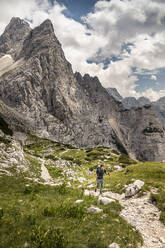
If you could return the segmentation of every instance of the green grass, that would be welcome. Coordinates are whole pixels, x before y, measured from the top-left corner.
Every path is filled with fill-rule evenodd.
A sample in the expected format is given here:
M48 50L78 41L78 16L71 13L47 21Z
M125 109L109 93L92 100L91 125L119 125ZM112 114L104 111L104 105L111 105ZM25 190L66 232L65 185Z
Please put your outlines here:
M31 177L35 177L40 178L41 174L41 163L38 159L38 158L25 153L25 158L27 161L29 165L29 172Z
M84 196L82 190L74 189L68 189L65 185L54 187L32 183L26 180L23 175L18 175L14 177L10 177L4 176L0 182L0 217L0 237L0 248L10 248L14 247L23 248L25 243L29 244L29 247L40 248L61 248L78 248L89 248L93 247L102 248L106 248L110 243L115 242L120 244L121 248L125 248L129 247L136 248L138 243L142 241L141 237L138 232L119 216L122 207L116 202L108 206L101 206L103 209L103 213L95 215L88 214L86 209L92 205L97 205L97 200L91 196L89 197ZM78 205L74 202L78 199L82 199L85 201Z
M19 174L13 169L14 177L2 176L0 182L0 248L14 248L13 247L21 248L28 244L30 248L78 248L105 248L110 244L114 242L119 244L121 248L137 248L138 244L142 244L142 239L140 234L135 229L119 216L121 208L118 202L105 206L98 206L103 209L103 213L91 215L87 213L87 208L93 205L97 206L97 198L90 196L84 196L83 191L89 183L85 181L82 185L82 189L78 189L79 183L72 181L72 188L67 188L67 178L63 176L63 169L56 166L57 160L61 159L66 161L65 166L67 166L80 176L95 182L95 170L99 164L103 164L107 170L111 172L109 176L105 174L105 188L120 193L124 192L124 186L129 184L138 179L145 181L142 193L153 188L158 188L158 194L152 194L151 199L158 207L162 211L161 220L165 225L165 182L164 178L165 172L165 163L150 163L152 162L140 163L131 159L126 155L110 149L106 147L101 147L86 149L77 149L74 147L39 138L33 136L29 138L31 143L25 146L24 145L25 157L29 165L29 171L23 174ZM64 179L65 183L59 186L53 187L46 185L38 184L26 179L26 177L37 178L42 182L40 178L41 174L41 166L40 157L46 160L45 165L53 179ZM114 166L121 163L123 168L121 171L113 172ZM85 200L79 206L74 202L79 199Z
M63 173L62 175L63 170L60 168L50 165L45 165L48 170L51 177L54 178L59 178L63 177Z

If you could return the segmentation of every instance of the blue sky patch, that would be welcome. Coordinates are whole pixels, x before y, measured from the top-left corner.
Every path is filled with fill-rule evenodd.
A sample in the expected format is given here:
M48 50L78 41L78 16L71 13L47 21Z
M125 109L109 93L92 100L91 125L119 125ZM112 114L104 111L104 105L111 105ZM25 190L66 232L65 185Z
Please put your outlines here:
M138 81L135 83L137 84L136 89L137 92L142 92L148 89L149 88L151 88L156 91L163 90L164 90L165 82L165 68L160 68L162 69L158 69L157 73L155 74L154 70L152 75L152 72L153 71L146 71L146 74L134 74L138 77ZM153 75L154 75L158 78L155 80L154 80L150 77ZM147 73L151 73L151 74L147 74Z
M98 0L56 0L60 5L61 4L65 5L67 7L67 11L64 11L64 13L67 17L75 19L77 21L82 22L81 17L87 15L87 13L91 12L95 4ZM55 1L55 0L49 0L53 5Z

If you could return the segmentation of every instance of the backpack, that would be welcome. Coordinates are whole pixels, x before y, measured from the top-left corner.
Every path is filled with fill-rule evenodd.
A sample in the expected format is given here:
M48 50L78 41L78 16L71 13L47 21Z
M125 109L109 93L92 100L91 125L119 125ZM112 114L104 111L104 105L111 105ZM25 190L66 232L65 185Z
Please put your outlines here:
M96 173L98 178L99 179L103 179L103 176L105 172L105 169L101 170L101 167L97 167Z

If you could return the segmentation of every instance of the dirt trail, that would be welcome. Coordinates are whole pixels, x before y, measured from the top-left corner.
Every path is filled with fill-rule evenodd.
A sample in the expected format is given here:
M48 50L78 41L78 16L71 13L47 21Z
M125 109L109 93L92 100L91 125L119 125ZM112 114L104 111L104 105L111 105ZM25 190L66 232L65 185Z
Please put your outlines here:
M160 217L160 212L157 207L150 203L150 193L148 193L142 197L139 198L135 197L130 198L126 199L123 193L123 195L122 195L108 191L108 192L103 193L103 196L112 198L118 200L121 205L123 209L120 214L120 216L124 218L128 223L135 227L140 232L142 236L144 241L144 245L140 248L165 248L165 226L161 223L159 219ZM92 191L88 191L93 195L98 196L98 195L99 194Z

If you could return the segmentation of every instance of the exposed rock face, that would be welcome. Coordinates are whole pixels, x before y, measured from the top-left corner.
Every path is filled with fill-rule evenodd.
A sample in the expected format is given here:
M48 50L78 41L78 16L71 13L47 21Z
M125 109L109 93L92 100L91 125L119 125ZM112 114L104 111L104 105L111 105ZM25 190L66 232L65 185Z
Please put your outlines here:
M147 105L151 105L151 101L147 98L143 97L141 97L137 99L133 97L127 97L123 99L122 102L125 108L128 109L142 107Z
M3 33L0 38L0 57L2 57L4 55L8 54L12 55L13 58L15 58L18 54L26 37L29 33L31 29L28 23L23 20L22 20L19 18L12 18L10 22Z
M101 85L97 78L92 78L88 75L82 76L78 73L74 74L70 64L66 60L60 44L55 36L52 24L49 20L47 20L34 30L30 30L28 36L27 33L21 49L15 51L15 63L14 71L10 66L6 72L0 76L0 99L12 110L21 113L23 119L27 120L27 124L25 130L29 129L38 134L44 134L48 137L58 141L75 144L78 146L94 146L102 144L108 146L116 147L116 136L109 124L108 119L109 110L113 111L115 103L114 99L109 99L109 95ZM113 103L107 112L106 108L110 100ZM9 27L13 28L13 20L12 23ZM17 25L18 20L14 19ZM4 49L4 53L9 52ZM7 28L8 32L11 30Z
M134 157L142 159L156 160L165 159L164 134L164 130L158 117L154 109L148 107L126 110L122 103L109 94L102 86L97 77L91 77L87 74L83 76L79 73L73 73L71 65L66 60L60 44L55 35L51 21L47 20L39 26L32 30L26 22L17 18L13 18L5 30L4 34L0 37L0 55L2 59L0 62L0 114L7 122L14 131L21 131L29 132L55 140L64 143L70 143L80 147L100 146L101 145L111 147L129 153ZM4 68L2 64L7 53L8 59Z
M108 93L112 96L118 101L122 101L123 99L123 98L119 93L116 88L108 88L106 89Z
M135 99L137 98L131 97L127 97L123 99L122 102L125 108L128 109L135 108L139 107L139 102Z
M164 144L165 140L164 133L164 129L158 115L153 106L147 105L146 106L137 108L133 108L128 110L121 111L115 126L116 130L120 139L125 145L126 150L134 157L134 153L136 158L140 160L147 160L156 161L163 160L164 156Z
M139 97L141 98L138 98L139 105L141 106L150 105L151 103L151 102L148 98L144 97Z
M165 97L163 97L161 98L157 101L152 103L156 110L159 114L160 119L162 122L165 128Z

